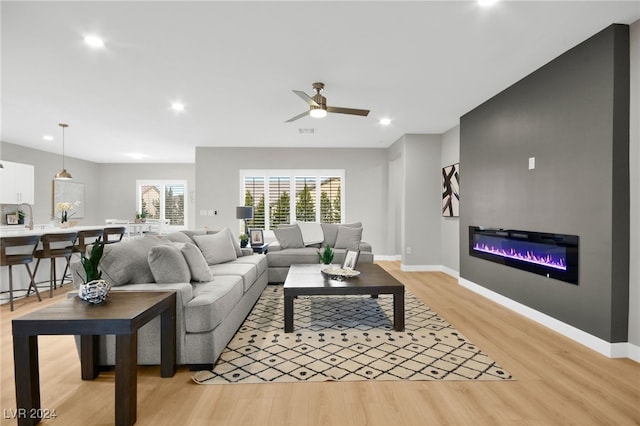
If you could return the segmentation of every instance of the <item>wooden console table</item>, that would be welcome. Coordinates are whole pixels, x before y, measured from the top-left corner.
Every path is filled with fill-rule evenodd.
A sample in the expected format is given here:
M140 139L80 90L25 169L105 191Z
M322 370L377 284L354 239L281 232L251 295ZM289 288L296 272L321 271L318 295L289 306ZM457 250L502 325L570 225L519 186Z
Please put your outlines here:
M95 379L99 373L99 335L116 334L115 399L115 425L132 425L136 422L137 382L137 331L156 316L161 316L161 377L172 377L176 370L176 292L124 292L112 291L104 304L93 305L74 297L21 317L12 321L17 408L22 415L18 416L18 425L36 425L41 419L37 335L81 335L81 372L83 381Z

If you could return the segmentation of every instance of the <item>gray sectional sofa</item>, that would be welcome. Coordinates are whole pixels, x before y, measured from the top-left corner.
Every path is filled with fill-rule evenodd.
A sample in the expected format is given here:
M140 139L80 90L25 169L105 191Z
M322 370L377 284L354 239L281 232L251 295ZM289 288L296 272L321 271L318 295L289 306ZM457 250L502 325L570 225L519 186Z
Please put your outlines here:
M269 244L267 256L268 266L268 283L280 283L285 282L289 268L293 264L302 264L319 263L318 251L322 251L327 246L333 247L334 255L333 264L342 264L347 250L360 250L358 263L373 263L374 258L371 245L361 241L363 229L360 222L346 224L312 223L298 222L292 225L281 226L274 230L277 240Z
M198 367L214 364L253 307L267 284L267 260L265 255L254 254L250 249L241 249L237 240L226 227L221 232L191 231L174 232L163 236L150 235L114 244L106 245L100 267L103 272L102 278L108 280L112 286L111 291L159 291L174 290L177 294L176 318L177 322L177 364ZM138 363L144 365L160 365L160 320L156 318L139 330L138 337ZM100 365L115 365L115 336L101 336ZM83 274L82 265L77 261L72 264L74 284L78 285Z

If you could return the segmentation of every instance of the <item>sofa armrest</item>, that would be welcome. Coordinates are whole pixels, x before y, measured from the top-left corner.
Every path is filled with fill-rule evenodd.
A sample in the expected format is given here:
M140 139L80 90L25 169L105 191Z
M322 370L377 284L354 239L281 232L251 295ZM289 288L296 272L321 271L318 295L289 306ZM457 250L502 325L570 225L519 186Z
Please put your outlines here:
M360 242L359 246L359 250L362 252L372 252L372 246L368 243L364 242Z
M282 250L280 243L278 241L274 241L268 244L268 251L271 252L278 251Z

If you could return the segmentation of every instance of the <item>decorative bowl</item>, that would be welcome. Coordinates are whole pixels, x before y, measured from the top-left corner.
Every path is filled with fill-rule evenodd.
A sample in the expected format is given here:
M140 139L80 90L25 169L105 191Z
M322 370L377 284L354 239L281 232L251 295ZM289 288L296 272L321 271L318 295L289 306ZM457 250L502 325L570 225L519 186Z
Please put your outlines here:
M102 279L100 280L96 280L80 285L78 289L78 297L83 300L93 304L98 304L103 302L107 299L111 286L107 281Z
M328 276L332 279L343 280L354 277L360 275L360 272L355 270L340 268L331 267L320 270L322 273Z

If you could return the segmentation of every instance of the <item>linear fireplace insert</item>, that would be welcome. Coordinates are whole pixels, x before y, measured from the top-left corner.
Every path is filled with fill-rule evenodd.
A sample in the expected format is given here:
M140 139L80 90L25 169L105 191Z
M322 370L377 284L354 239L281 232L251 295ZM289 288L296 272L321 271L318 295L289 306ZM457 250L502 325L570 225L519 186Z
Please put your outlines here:
M476 257L574 284L578 285L578 262L579 236L572 235L488 228L476 226L469 226L469 255Z

